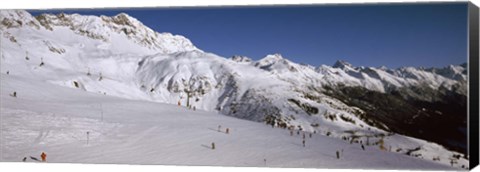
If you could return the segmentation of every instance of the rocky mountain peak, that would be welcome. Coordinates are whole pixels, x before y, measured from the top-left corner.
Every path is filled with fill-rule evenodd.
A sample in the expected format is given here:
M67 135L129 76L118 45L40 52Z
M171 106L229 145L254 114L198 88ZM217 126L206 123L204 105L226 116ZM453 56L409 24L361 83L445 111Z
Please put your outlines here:
M23 10L0 10L0 29L2 29L7 28L5 29L14 28L18 28L23 26L26 25L34 26L38 28L39 24L29 13Z
M337 60L333 66L331 67L345 69L346 67L353 68L353 65L348 62L347 62L343 60Z
M235 55L230 58L232 61L239 62L247 62L245 63L253 62L251 61L253 60L248 57L239 55Z

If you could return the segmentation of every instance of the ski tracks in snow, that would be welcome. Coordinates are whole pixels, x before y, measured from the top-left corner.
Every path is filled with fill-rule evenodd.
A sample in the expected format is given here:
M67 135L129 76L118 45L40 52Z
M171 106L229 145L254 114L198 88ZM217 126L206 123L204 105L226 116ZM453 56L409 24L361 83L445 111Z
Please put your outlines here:
M73 118L67 115L60 115L52 113L32 112L33 111L20 110L5 108L1 108L2 123L0 123L2 129L1 140L8 140L8 142L4 142L0 148L2 153L1 161L6 161L18 159L24 156L35 155L42 151L46 145L50 146L70 144L71 143L77 143L81 144L86 143L86 131L90 132L90 138L94 144L98 140L100 135L115 128L116 124L106 124L94 119L82 118L77 117Z

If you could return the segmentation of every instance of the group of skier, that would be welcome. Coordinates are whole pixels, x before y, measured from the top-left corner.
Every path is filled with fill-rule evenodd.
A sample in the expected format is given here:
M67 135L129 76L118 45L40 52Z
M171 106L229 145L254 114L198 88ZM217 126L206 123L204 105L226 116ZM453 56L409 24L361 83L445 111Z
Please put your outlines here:
M222 132L222 128L221 125L218 125L218 129L217 130L218 132ZM229 128L225 128L225 133L228 134L229 134L229 130L231 130Z
M304 132L300 129L301 130L296 130L296 134L299 135L302 133L302 146L305 147L306 145L306 132ZM341 159L340 158L343 153L343 149L340 151L336 151L336 155L337 159ZM294 134L294 127L288 127L290 135L291 136L295 135ZM312 132L314 133L308 133L308 137L311 138L312 138L313 134L316 134L316 131ZM362 150L365 150L365 147L361 141L360 142L360 146ZM348 138L346 137L341 137L345 140L348 140ZM381 138L380 144L383 145L382 139ZM353 139L352 137L352 141L353 143ZM382 148L381 150L383 150Z
M225 134L229 134L230 133L230 129L229 128L225 128L224 132ZM222 126L220 125L218 125L217 131L220 132L222 132ZM215 148L215 144L213 141L211 144L211 149L214 150Z
M46 162L47 154L44 152L42 152L40 156L41 158L41 163L42 162ZM31 159L35 161L39 161L40 162L40 160L37 159L36 157L30 156L30 160ZM27 157L25 157L21 160L24 162L28 161L27 160Z
M194 111L196 111L196 106L188 105L186 107L193 110ZM180 99L177 103L178 106L182 106L181 101L180 103Z
M304 132L302 131L302 143L303 147L305 147L306 141L306 132ZM294 135L294 131L293 127L288 127L288 128L290 132L290 136L293 136ZM297 135L300 135L301 131L301 130L297 130ZM312 133L308 133L309 138L312 138ZM316 133L315 131L314 133Z

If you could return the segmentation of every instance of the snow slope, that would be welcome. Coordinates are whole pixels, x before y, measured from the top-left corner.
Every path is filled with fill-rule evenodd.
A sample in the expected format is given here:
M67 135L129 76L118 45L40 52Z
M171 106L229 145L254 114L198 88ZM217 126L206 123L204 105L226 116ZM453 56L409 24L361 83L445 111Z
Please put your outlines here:
M25 131L25 135L31 136L32 132L51 125L55 128L64 128L64 132L52 133L46 128L34 139L36 144L50 145L60 141L78 138L87 130L92 130L92 138L106 139L111 142L103 144L123 146L118 142L134 139L130 144L166 142L168 146L178 139L177 132L165 133L169 127L181 131L176 125L192 127L209 127L213 129L223 120L230 121L239 129L241 125L266 127L249 121L263 122L267 119L273 121L275 127L287 127L334 137L333 146L344 137L355 135L372 136L372 143L378 141L381 135L393 153L400 148L399 154L387 155L397 157L411 149L420 148L416 153L429 160L440 157L435 163L450 164L449 158L459 153L448 150L437 144L399 135L394 135L370 125L359 117L363 112L360 108L348 105L339 100L322 93L322 87L344 85L361 87L380 92L387 92L392 89L423 85L433 89L444 88L466 94L466 90L461 89L466 82L466 66L450 66L443 69L425 69L408 67L397 69L359 67L340 61L332 67L324 65L317 67L295 63L279 54L268 55L256 62L247 57L237 56L229 59L197 49L186 37L156 32L145 26L139 21L124 13L113 16L84 16L76 14L45 14L34 17L25 11L14 11L0 10L1 64L2 86L2 113L7 120L20 124L36 120L57 121L53 124L31 124L37 127L14 126L16 131ZM12 153L22 148L13 145L29 143L24 136L17 138L12 130L6 130L12 135L6 135L7 160L17 161L17 156ZM133 158L129 160L122 158L117 161L110 161L98 154L87 160L80 158L71 162L115 162L136 163ZM175 123L187 119L172 117L187 113L204 114L206 118L197 122ZM112 110L109 124L98 120L98 115L101 108ZM174 158L157 155L152 156L165 158L165 164L180 163L182 155L175 156L168 154ZM155 133L164 133L171 141L159 140L146 137ZM201 111L193 112L185 109L178 111L177 103L185 107L187 103ZM257 128L245 131L245 135L261 132L269 132ZM121 135L129 132L129 123L138 120L146 120L136 123L129 135ZM23 95L36 96L43 97L26 101L21 100ZM156 120L155 112L173 113ZM310 162L317 167L335 167L335 163L329 165ZM243 165L232 160L218 165ZM463 158L455 166L460 167L469 163ZM41 100L59 100L42 106ZM6 96L14 91L18 93L17 99ZM190 137L207 134L190 130L185 132L195 132ZM25 104L38 104L38 106L20 106L15 101ZM152 162L143 158L137 163L147 164ZM352 168L361 163L349 162ZM209 145L205 137L200 144ZM151 147L139 151L144 155ZM203 161L186 161L200 165ZM371 167L382 167L381 164L373 163ZM138 139L132 135L147 134ZM106 150L107 146L103 145L98 150ZM216 165L211 159L204 162ZM72 106L72 111L61 106ZM222 115L237 117L241 119L228 118ZM301 166L298 161L290 166ZM40 85L33 88L22 85ZM280 147L267 153L280 151ZM282 134L288 135L287 131L281 130ZM171 124L159 120L170 120ZM52 94L44 94L48 89ZM76 97L85 97L77 101ZM268 144L269 139L261 143ZM107 139L103 135L114 138ZM46 139L53 135L52 140Z
M305 148L301 145L301 135L290 136L288 130L268 126L263 124L230 117L206 111L194 111L180 106L125 99L102 95L56 86L37 80L1 74L1 140L1 161L20 161L23 157L34 156L38 158L41 151L47 152L47 162L92 163L164 164L190 165L266 166L271 167L306 167L329 168L377 168L386 169L390 168L413 169L450 169L449 166L394 153L379 150L376 146L368 146L364 152L358 144L353 144L334 138L316 134L311 139L307 136ZM336 159L336 149L344 152L340 159ZM18 92L16 99L9 95L13 90ZM211 142L215 142L215 151L210 148ZM223 132L227 126L230 130L229 135ZM91 134L87 145L86 132ZM222 126L222 133L217 131L218 125Z

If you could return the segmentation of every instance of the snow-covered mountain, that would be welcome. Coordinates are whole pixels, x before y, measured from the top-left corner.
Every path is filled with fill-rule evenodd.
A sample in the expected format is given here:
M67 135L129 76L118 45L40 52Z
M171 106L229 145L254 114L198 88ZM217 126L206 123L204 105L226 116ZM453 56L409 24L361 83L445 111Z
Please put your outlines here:
M81 35L93 39L100 40L107 44L105 48L112 48L107 46L109 43L120 41L126 38L131 42L152 50L163 53L170 53L180 51L198 50L189 40L182 36L156 32L142 24L141 22L125 13L121 13L115 16L110 17L104 16L85 16L77 14L70 14L72 15L61 13L56 15L52 14L43 14L33 17L28 12L19 10L15 11L11 11L3 10L1 15L2 24L1 28L5 29L20 28L24 26L39 30L48 30L52 32L63 32L67 29L77 35ZM115 46L115 44L109 44L111 45Z
M466 144L459 135L460 141L453 143L456 138L449 137L464 129L460 122L444 128L458 131L447 134L446 140L416 133L401 125L422 127L425 119L432 120L432 115L437 114L442 121L454 116L467 115L436 107L444 103L463 99L466 95L466 65L452 65L441 69L433 68L428 69L409 67L394 69L367 67L356 67L344 61L338 61L332 66L323 65L316 67L295 63L280 54L269 55L256 61L244 56L235 56L229 59L203 51L194 46L191 41L182 36L156 32L129 15L122 13L112 17L104 16L85 16L77 14L44 14L32 17L28 12L19 10L0 10L1 52L1 73L32 80L68 87L102 95L180 105L258 122L264 122L275 127L288 128L310 132L319 132L339 138L375 137L387 140L397 138L393 133L397 133L403 138L410 136L434 142L415 151L424 154L422 158L432 159L438 156L443 157L441 163L449 163L448 158L456 153L446 148L462 152L462 149L448 144L459 145ZM412 138L408 144L400 144L387 141L394 152L410 154L409 149L415 149L419 142ZM391 101L394 106L388 109L379 102L375 102L368 96L379 96ZM398 109L404 109L405 114L389 118ZM441 152L441 156L430 152L433 148ZM427 133L433 129L427 127L419 129ZM405 145L416 145L406 149ZM465 104L459 103L459 110ZM375 110L386 115L378 115Z

